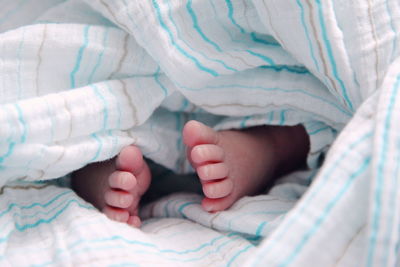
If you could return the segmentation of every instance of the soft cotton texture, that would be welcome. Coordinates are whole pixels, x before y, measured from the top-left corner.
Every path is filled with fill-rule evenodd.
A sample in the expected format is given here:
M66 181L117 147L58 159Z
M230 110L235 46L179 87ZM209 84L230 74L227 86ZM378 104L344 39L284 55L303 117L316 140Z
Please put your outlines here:
M400 85L398 39L400 3L393 1L226 0L148 1L130 0L0 1L0 185L6 185L1 192L0 222L3 226L0 238L2 264L17 266L43 265L150 266L172 265L219 266L396 266L399 254L400 198L397 193L400 158L398 117L400 103L397 96ZM200 120L217 129L242 128L257 125L304 125L310 137L311 145L308 161L311 171L291 174L268 194L241 199L228 211L212 214L201 211L201 196L194 194L175 194L150 204L142 210L145 226L139 230L110 221L67 188L38 182L61 177L89 163L112 158L123 147L133 143L139 146L147 157L177 172L190 172L181 138L182 126L190 119ZM159 175L153 181L169 178ZM316 170L325 157L324 166Z

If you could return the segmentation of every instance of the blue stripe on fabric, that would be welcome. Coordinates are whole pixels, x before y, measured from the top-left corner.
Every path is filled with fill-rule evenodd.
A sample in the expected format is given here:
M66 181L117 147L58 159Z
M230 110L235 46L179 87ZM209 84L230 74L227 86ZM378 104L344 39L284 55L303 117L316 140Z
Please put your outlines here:
M277 65L273 66L267 65L263 65L258 67L258 68L272 70L278 72L285 71L283 70L296 74L310 74L310 73L305 67L301 67L282 65Z
M208 43L215 48L218 52L222 52L222 50L219 46L218 44L208 38L204 33L200 27L198 21L196 14L193 9L192 6L192 0L188 0L186 6L186 8L192 20L194 28L205 42Z
M288 233L292 226L292 224L300 220L299 217L304 213L304 209L309 206L310 202L313 201L314 197L319 193L330 179L330 178L341 162L343 162L347 157L349 153L353 151L360 145L364 142L368 140L373 136L373 132L368 132L359 137L355 142L348 145L346 150L338 156L336 161L331 164L328 169L324 173L324 175L320 177L318 185L312 190L310 194L304 197L301 204L301 208L292 216L290 218L285 225L285 227L281 230L276 239L282 239L285 234ZM264 246L261 251L268 251L273 243L271 242L269 246ZM262 255L259 252L258 255Z
M95 139L98 144L98 148L95 154L91 160L88 162L94 162L99 158L100 154L101 151L103 147L103 143L99 137L95 134L90 135Z
M168 218L169 216L170 218L169 210L169 206L172 202L176 202L176 200L172 199L173 200L168 200L164 205L164 216Z
M393 180L393 184L391 188L391 191L389 199L390 199L388 205L390 207L397 207L399 203L396 203L396 198L398 194L398 190L399 186L398 180L400 176L400 149L396 150L395 161L396 161L395 174L392 178ZM388 217L386 229L388 230L388 232L385 239L387 244L388 243L389 243L395 235L393 235L393 227L398 227L392 222L396 221L395 216L396 212L390 212ZM389 266L388 263L390 255L393 251L392 249L388 249L386 250L387 254L385 255L383 267L384 266ZM397 240L395 250L394 248L395 254L396 255L400 255L400 254L397 253L397 244L400 240L400 236L397 236ZM400 138L397 138L396 147L400 148ZM400 258L400 257L396 257L396 260ZM395 264L395 266L399 266L397 265ZM386 246L389 247L389 245Z
M183 218L187 219L187 217L184 213L184 209L189 206L194 205L199 205L199 202L198 202L192 201L194 202L188 202L182 205L178 208L178 212L181 214Z
M257 236L261 236L261 234L263 231L265 227L268 223L269 222L262 222L257 228L255 234Z
M228 8L228 16L233 25L237 27L242 34L245 34L246 32L236 21L234 18L234 9L231 0L225 0L226 4Z
M109 120L108 108L108 104L107 100L96 85L91 85L91 87L93 90L95 94L101 101L103 105L102 111L103 113L103 123L102 128L101 130L103 131L107 129L108 120Z
M280 113L280 118L279 125L284 125L286 120L285 117L286 110L282 110Z
M96 209L92 207L89 208L85 205L79 203L79 201L75 200L71 200L67 202L67 203L64 207L55 213L54 215L47 219L42 219L42 218L38 220L34 223L25 224L21 225L16 222L15 223L15 230L16 228L19 232L23 232L28 229L32 229L42 224L49 224L53 222L56 218L66 210L67 210L72 203L76 203L79 207L83 208L92 209Z
M176 82L178 86L184 89L191 91L196 91L210 89L215 89L236 88L242 88L255 90L270 91L278 91L284 93L299 93L321 101L335 108L342 113L347 116L351 118L352 114L345 110L339 105L335 103L318 96L311 93L306 90L300 89L288 89L273 87L275 88L270 88L258 86L251 86L236 84L229 84L218 86L208 86L200 88L190 88L182 85L177 82Z
M111 87L110 82L107 82L105 83L110 94L114 97L116 102L115 102L117 106L118 113L118 117L116 123L117 123L116 128L117 129L121 129L122 117L121 105L119 103L118 98L115 94L112 88Z
M319 19L321 27L322 34L322 38L324 42L327 49L328 56L331 63L333 74L335 78L339 83L342 91L342 95L348 106L353 113L354 110L353 106L352 104L347 93L346 87L345 87L344 83L339 76L337 66L334 57L332 48L327 33L326 25L325 24L324 17L321 4L321 0L316 0L316 2L318 6L319 15Z
M197 53L208 60L215 62L222 65L225 69L237 72L238 70L234 68L227 65L224 61L216 59L213 59L209 57L205 54L200 51L195 51L191 46L185 39L180 37L180 32L178 27L172 15L171 8L172 10L171 5L169 1L167 2L168 10L168 15L169 19L173 25L177 33L178 38L192 51Z
M310 50L310 54L315 65L317 70L320 71L320 67L315 56L315 54L313 46L308 29L306 24L305 15L305 11L303 6L300 1L301 0L296 0L297 4L299 7L301 11L301 20L305 35L308 41L308 45Z
M326 130L331 129L331 128L330 126L327 126L323 127L319 129L315 130L311 132L308 132L309 135L314 135Z
M3 163L5 159L9 157L13 154L16 143L14 142L10 142L9 147L8 145L8 149L6 153L0 157L0 163Z
M271 124L273 122L274 118L274 111L272 111L269 113L268 120L267 124Z
M154 78L156 82L160 87L163 90L165 98L167 95L168 97L168 89L161 83L160 78L160 71L161 71L160 67L157 67L156 72L154 74Z
M271 59L269 59L265 56L250 50L248 48L254 48L254 44L255 43L266 45L274 47L281 47L278 43L274 43L270 42L257 38L257 36L253 33L248 33L240 26L239 26L233 18L233 7L231 3L232 2L229 2L228 7L228 17L231 21L233 25L237 28L239 27L240 33L248 35L250 38L254 43L251 43L251 42L246 41L250 39L247 38L236 39L233 37L235 37L231 32L224 24L224 23L220 21L219 17L218 12L213 1L210 0L209 4L210 3L213 9L216 19L217 17L220 24L220 25L229 36L232 42L237 43L241 43L245 47L247 48L246 50L240 49L232 49L232 51L238 52L242 54L242 52L246 52L263 60L268 62L269 64Z
M307 243L317 231L323 223L327 219L328 215L336 205L339 202L356 180L359 177L367 170L369 166L371 161L371 157L367 157L356 172L352 173L350 177L346 181L346 182L339 192L326 206L322 213L317 219L313 225L303 236L303 237L290 256L280 264L277 266L282 267L289 266L296 258Z
M65 191L60 194L56 196L46 203L32 203L26 206L15 203L11 203L9 204L7 209L1 212L0 213L0 218L7 214L8 213L15 207L19 209L31 209L37 206L40 207L45 208L49 206L63 196L68 194L72 194L74 192L70 191Z
M17 111L18 116L18 120L20 123L22 127L22 133L20 141L21 143L25 143L27 138L27 123L25 121L23 113L21 108L19 104L17 103L15 103L14 106Z
M273 46L280 47L280 44L276 42L272 42L264 39L262 39L258 37L256 32L252 32L251 34L250 32L250 36L253 41L257 43L263 44L269 46Z
M200 245L195 248L181 251L177 250L167 249L161 249L156 245L152 243L149 243L136 240L130 240L118 235L109 237L92 240L84 240L76 242L75 247L79 242L79 244L84 243L100 243L114 241L121 241L127 244L134 245L138 245L154 249L159 253L164 254L168 254L183 255L191 253L195 253L199 252L205 248L214 246L216 242L224 238L228 237L229 239L218 246L216 250L212 251L208 251L205 255L201 256L201 257L183 260L184 261L193 261L198 260L204 258L209 255L220 250L224 246L241 237L235 233L231 233L226 236L222 235L212 239L212 240ZM141 251L148 254L156 254L153 252L147 252ZM172 260L183 261L179 259L168 258ZM236 236L238 238L229 238ZM166 258L168 257L164 256L162 257Z
M47 115L51 122L50 133L51 137L50 135L50 140L48 141L52 142L54 139L54 127L55 125L54 120L55 122L55 116L52 116L50 111L51 111L49 103L46 97L44 97L43 100L45 101L47 110Z
M251 117L252 116L248 116L244 117L245 118L241 121L240 125L240 128L246 128L246 125L248 121Z
M233 256L229 261L226 266L228 266L228 267L232 265L237 258L242 254L246 252L251 248L255 248L254 247L253 245L249 245L247 246L243 249L242 249Z
M274 61L270 58L266 56L261 54L247 49L248 50L244 50L248 53L254 56L259 58L268 63L271 65L276 65Z
M83 30L83 35L84 33L83 39L83 43L81 47L79 48L77 56L75 65L70 75L70 78L71 88L75 88L76 86L76 77L75 77L80 68L82 59L83 58L83 54L88 45L89 41L88 35L89 36L90 25L86 25Z
M202 65L196 58L190 55L181 47L174 40L172 32L169 30L162 18L160 8L156 0L152 0L152 3L154 8L156 12L156 15L161 27L164 29L168 36L172 45L183 55L187 58L191 60L199 69L205 72L210 74L215 77L219 76L219 74L215 71Z
M389 136L392 126L392 116L395 106L399 90L400 84L400 74L397 78L392 90L390 97L389 104L387 108L382 136L382 146L379 152L379 157L377 165L376 182L374 193L374 197L372 217L372 221L370 237L368 249L368 255L367 266L373 266L373 261L375 250L380 223L380 217L382 201L382 193L384 185L385 173L385 164L387 160L387 153L390 141Z
M248 212L241 212L240 216L237 216L233 218L229 219L229 221L226 226L230 231L234 231L233 227L232 226L235 220L243 220L244 217L251 215L275 215L273 216L277 215L282 216L285 212L286 214L287 210L283 211L279 211L279 210L277 211L266 211Z
M99 54L96 62L95 66L89 76L88 81L89 84L93 83L94 76L96 73L102 62L106 48L108 39L109 32L110 28L106 28L103 35L103 41L102 39L103 48Z
M80 201L76 200L77 199L73 199L66 202L61 202L57 205L51 208L52 209L48 209L45 211L36 211L35 213L28 215L21 214L15 213L14 212L13 217L17 217L21 219L28 219L39 218L38 214L39 215L48 215L57 210L62 206L66 205L70 205L72 203L77 203L78 205L79 206L88 210L97 210L91 205L89 205L81 204Z
M182 260L183 259L172 258L162 255L163 254L170 253L174 254L181 255L198 252L203 249L207 247L212 247L218 241L225 237L224 235L215 238L195 248L183 251L173 250L172 249L164 250L161 249L154 244L144 242L135 240L129 240L123 237L119 236L114 236L92 240L86 240L82 239L68 246L68 248L64 250L60 249L57 250L57 254L63 253L65 251L71 252L77 246L81 244L90 244L116 241L118 240L128 244L139 245L157 250L159 253L150 252L137 250L133 250L132 253L151 254L156 254L164 258L172 260L184 262L197 261L205 258L209 255L218 252L225 246L240 238L240 235L236 233L231 233L226 236L228 240L219 245L215 250L208 251L208 252L200 257ZM236 255L241 254L241 253L248 249L244 249ZM79 248L79 252L83 251ZM100 250L102 248L96 247Z

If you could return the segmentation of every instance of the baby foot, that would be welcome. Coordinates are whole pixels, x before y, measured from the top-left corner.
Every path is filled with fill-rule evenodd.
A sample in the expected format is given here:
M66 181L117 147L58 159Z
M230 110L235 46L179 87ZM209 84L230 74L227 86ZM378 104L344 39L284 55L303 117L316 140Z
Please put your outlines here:
M148 165L144 160L140 149L135 146L129 146L124 148L116 158L109 161L92 164L74 173L72 180L72 185L75 191L83 198L105 213L111 219L121 222L127 223L138 228L142 223L138 215L138 209L141 196L146 192L149 187L151 179L151 174Z
M240 130L215 131L209 127L197 121L188 121L183 130L183 139L188 148L188 158L198 175L202 184L205 197L202 203L204 209L211 212L224 210L230 207L235 201L244 196L257 194L262 191L279 176L304 166L309 149L309 138L303 126L261 126Z
M184 142L188 148L188 158L192 165L196 170L202 184L205 197L202 203L204 209L211 212L224 210L230 207L235 201L244 196L255 194L263 190L270 181L274 174L278 159L274 157L275 146L268 133L268 127L259 127L243 130L215 131L209 127L197 121L190 121L184 126L183 133Z

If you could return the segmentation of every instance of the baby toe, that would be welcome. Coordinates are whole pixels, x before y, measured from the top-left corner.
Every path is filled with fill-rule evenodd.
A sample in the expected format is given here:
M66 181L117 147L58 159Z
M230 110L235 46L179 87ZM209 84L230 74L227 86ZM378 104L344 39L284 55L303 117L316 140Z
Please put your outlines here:
M233 195L229 195L229 196L217 199L208 198L204 198L202 202L202 206L205 211L212 212L216 212L220 211L225 210L230 207L231 207L235 200L232 196Z
M118 170L130 172L134 174L137 174L141 172L144 166L144 161L143 156L140 149L137 147L133 145L126 147L122 149L119 155L117 156L116 161L116 166Z
M133 196L129 193L125 191L115 190L110 189L112 190L108 190L105 194L105 200L106 204L113 207L125 209L131 206L133 202Z
M119 171L115 171L110 175L109 180L109 185L111 188L124 190L127 191L131 190L137 185L137 181L135 176L131 173L129 172Z
M220 181L207 183L203 184L203 191L205 196L212 199L222 198L227 196L232 192L233 188L233 183L231 179L227 178Z
M190 153L190 157L192 161L193 162L197 165L199 165L212 162L220 162L224 160L224 150L219 146L212 144L205 144L201 145L194 146Z
M109 206L105 206L102 211L109 219L120 222L125 223L127 222L130 216L128 211L121 209L114 208Z
M130 225L134 227L135 227L139 228L141 225L141 221L139 217L137 216L130 216L127 222Z
M228 176L229 172L229 170L226 164L222 162L223 163L208 164L198 167L196 171L200 179L204 181L209 181L213 180L222 179Z

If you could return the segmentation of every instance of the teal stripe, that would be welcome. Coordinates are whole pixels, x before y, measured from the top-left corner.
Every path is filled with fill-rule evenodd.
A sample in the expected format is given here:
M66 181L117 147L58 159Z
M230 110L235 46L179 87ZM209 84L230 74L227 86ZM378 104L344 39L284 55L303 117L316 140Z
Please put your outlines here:
M333 74L336 80L338 81L341 88L342 94L343 97L351 111L355 111L347 93L344 83L339 76L337 66L334 57L332 48L328 37L324 19L325 17L322 10L321 4L321 0L316 0L316 2L318 6L319 15L319 19L321 27L322 35L323 40L327 49L328 56L331 63Z
M60 209L60 207L67 205L67 206L73 203L77 203L78 205L79 206L88 210L96 210L92 205L88 204L88 205L79 203L82 202L75 199L73 199L66 202L61 202L57 205L51 208L52 209L48 209L45 211L38 211L32 214L26 215L23 214L25 213L18 214L20 213L14 213L13 216L14 218L18 217L18 218L23 220L30 219L36 219L42 217L47 216L55 211Z
M268 125L272 123L274 119L274 111L272 111L269 113L267 125L268 123Z
M250 32L250 36L251 38L254 42L269 46L273 46L280 47L280 44L276 42L272 42L264 39L262 39L258 37L256 32L252 32L251 34Z
M23 143L25 143L27 138L27 127L28 127L26 122L25 121L23 113L21 108L19 104L17 103L15 103L14 106L17 111L18 115L18 120L20 124L22 127L22 133L20 142Z
M95 66L89 76L88 81L89 84L93 83L94 76L101 64L103 59L107 44L108 37L110 28L106 28L103 35L103 39L102 44L103 44L103 48L99 54Z
M319 65L315 56L315 54L312 41L311 40L309 32L306 24L305 15L305 11L303 6L300 0L296 0L297 4L299 7L301 11L301 20L305 35L308 41L308 46L310 50L310 54L315 65L317 70L320 71L320 69Z
M279 125L284 125L286 120L285 117L286 110L284 110L280 112L280 120Z
M244 50L248 53L254 56L259 58L268 63L271 65L276 65L274 61L270 58L266 56L261 54L247 49L248 50Z
M113 242L115 245L115 241L121 241L125 243L130 245L143 246L143 247L156 250L156 252L147 251L139 250L132 250L132 253L148 254L153 255L157 255L169 260L185 262L197 261L206 258L208 255L217 253L225 246L231 243L240 238L240 236L236 233L231 233L226 236L222 235L210 241L195 248L187 250L182 251L169 249L165 250L160 248L154 244L140 241L136 240L130 240L118 235L109 237L91 240L86 240L82 239L76 242L72 245L68 247L67 251L71 252L75 247L81 244L92 244L96 243ZM214 247L217 242L224 238L228 239L219 245L215 250L211 250L207 251L204 255L194 258L184 259L173 258L163 255L164 254L186 255L192 253L196 253L209 247ZM64 251L59 251L58 254Z
M238 28L241 33L243 34L247 33L246 32L236 21L233 16L234 16L234 9L231 0L225 0L226 4L228 8L228 16L233 25Z
M339 111L343 114L351 118L352 114L345 110L339 105L326 99L319 96L311 93L306 90L300 89L288 89L273 87L275 88L270 88L258 86L251 86L236 84L229 84L218 86L208 86L200 88L191 88L182 85L177 82L176 83L177 85L182 88L186 90L193 91L197 91L211 89L215 89L238 88L242 88L255 90L270 91L277 91L283 93L291 93L289 94L297 93L302 94L311 98L319 100L333 107Z
M157 67L156 72L154 74L154 78L157 84L159 85L163 92L165 97L169 96L168 95L168 89L161 83L160 78L160 69L161 71L160 67Z
M261 234L263 231L265 227L268 223L269 222L262 222L257 228L255 234L257 236L261 236Z
M192 201L194 202L188 202L182 205L178 208L178 212L182 215L182 217L186 219L187 217L184 212L184 209L189 206L194 205L199 205L199 202L198 202Z
M225 69L237 72L238 70L227 65L224 61L216 59L213 59L209 57L205 54L200 51L195 51L187 41L183 38L181 36L179 28L175 22L175 21L172 15L171 8L172 10L171 5L169 1L166 3L168 7L168 15L169 19L173 25L176 31L178 39L181 41L193 52L200 54L200 55L208 60L215 62L223 66Z
M3 163L5 159L9 157L13 154L16 143L15 142L11 142L8 147L8 149L6 153L2 156L0 158L0 163Z
M246 252L251 248L255 248L254 247L253 245L249 245L247 246L243 249L242 249L233 256L228 262L226 266L228 266L228 267L232 265L237 258L242 254Z
M210 74L215 77L219 76L219 74L215 71L202 65L196 58L190 55L181 47L174 40L172 32L169 30L162 18L160 8L156 0L152 0L153 6L155 9L157 18L159 22L161 27L164 29L167 34L172 45L183 55L189 59L201 70Z
M21 225L17 222L15 222L15 229L19 231L19 232L23 232L29 229L31 229L35 228L40 225L45 224L49 224L53 222L56 218L64 212L70 207L72 203L76 203L77 205L78 206L82 208L87 208L87 205L80 204L79 201L75 200L70 200L63 208L57 211L54 215L47 219L42 218L38 220L34 223L25 224ZM92 206L90 209L94 209Z
M100 151L101 153L103 147L103 143L99 137L95 134L90 135L95 139L98 144L98 148L94 156L89 162L89 163L94 162L99 158L100 154Z
M252 116L247 116L241 121L240 126L240 128L246 128L246 125L248 121L251 117Z
M308 132L309 135L314 135L321 132L332 128L328 126L324 126L326 127L323 127L319 129L315 130L311 132Z
M112 95L114 97L118 112L118 117L116 123L116 129L121 129L122 118L122 114L121 107L122 106L119 102L119 100L117 96L115 94L113 89L110 84L112 83L110 82L106 82L105 85L106 85L108 90L111 96Z
M390 140L389 135L391 131L392 127L393 111L394 111L400 85L400 75L398 75L390 96L389 104L387 108L381 142L382 142L382 146L379 152L379 157L377 167L376 180L375 178L376 185L374 189L374 199L373 206L371 231L369 241L367 266L373 266L374 257L378 234L380 226L380 222L382 201L382 195L384 186L384 182L388 177L385 176L385 168L387 160L388 149Z
M399 184L398 180L400 176L400 149L396 150L395 161L396 161L395 174L392 178L393 180L393 184L391 187L389 200L388 207L398 207L400 202L397 202L397 199ZM399 220L395 218L395 212L390 212L388 216L386 228L388 232L385 239L387 248L390 248L390 243L394 235L393 233L394 229L400 226L398 222ZM391 247L391 248L386 250L386 253L383 266L389 266L388 264L389 258L391 253L395 252L395 255L399 255L397 251L398 242L400 241L400 237L398 235L396 243L395 248ZM397 138L396 147L400 148L400 138ZM396 257L397 261L400 257ZM398 224L394 224L395 221ZM399 266L396 263L395 266Z
M310 207L311 203L314 199L326 185L330 180L333 175L343 161L347 160L348 155L355 150L366 141L370 140L373 135L372 132L368 132L360 136L361 137L355 141L347 146L347 149L339 155L335 161L331 164L327 170L323 172L319 178L319 183L312 190L308 195L303 198L301 205L296 211L286 222L284 226L277 236L276 236L275 240L281 240L288 233L290 233L290 230L295 222L298 222L303 214L306 208ZM276 241L274 242L270 242L268 246L264 246L261 251L256 254L258 254L258 258L266 254L262 252L270 251L271 247Z
M91 85L91 87L93 90L95 94L101 101L103 106L102 110L103 114L103 123L101 131L105 131L108 127L107 128L109 118L108 107L108 102L107 100L96 85Z
M83 54L88 45L89 41L88 37L89 33L90 25L86 25L84 28L84 34L83 43L81 47L79 48L75 65L70 75L71 87L71 88L75 88L76 86L76 77L75 77L80 68L82 59L83 58Z
M304 67L300 67L284 65L273 65L275 66L267 65L263 65L258 68L272 70L278 72L287 71L291 73L298 74L310 74L310 72Z
M222 49L220 48L218 44L211 40L207 37L199 26L197 17L192 7L192 0L188 0L186 6L188 12L192 20L194 28L205 42L208 43L215 48L218 52L222 52Z
M347 193L349 189L354 183L357 179L359 177L367 170L370 165L371 157L367 157L363 162L357 171L351 174L344 185L339 192L334 198L329 201L324 210L317 219L311 228L304 234L299 243L295 248L291 255L288 256L283 262L278 265L280 267L285 267L290 265L297 257L308 242L315 234L320 227L327 219L329 214L336 205L343 197Z
M1 212L0 213L0 218L9 213L14 207L19 209L28 210L33 208L36 207L46 208L52 204L63 196L68 194L72 194L74 192L67 190L69 191L65 191L60 194L56 196L46 203L32 203L26 206L15 203L10 203L7 208L7 209Z
M50 121L51 121L50 134L50 140L48 141L52 142L54 139L54 132L55 120L55 116L52 115L50 111L51 111L49 103L47 98L45 96L43 99L45 102L47 110L47 115Z

